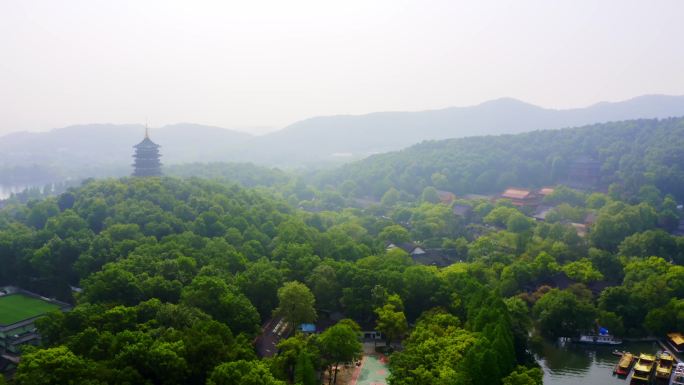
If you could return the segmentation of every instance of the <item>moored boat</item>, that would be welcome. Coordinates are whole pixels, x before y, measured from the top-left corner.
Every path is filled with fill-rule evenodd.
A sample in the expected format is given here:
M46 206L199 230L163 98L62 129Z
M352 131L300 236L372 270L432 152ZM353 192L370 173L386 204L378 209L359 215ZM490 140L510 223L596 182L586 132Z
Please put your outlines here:
M620 359L614 370L614 373L619 376L627 376L634 361L634 355L629 352L623 352Z
M670 380L669 385L684 385L684 363L678 363Z
M582 335L577 339L573 340L574 342L579 343L591 344L602 345L617 345L622 344L622 340L621 340L610 335L604 335L598 334L600 335Z
M638 358L636 363L634 364L632 376L632 381L636 381L644 383L650 382L651 377L654 367L655 359L656 359L654 355L652 355L641 353Z
M677 333L673 332L668 334L668 342L675 351L677 353L684 353L684 337L681 333Z
M674 363L674 357L666 352L660 354L656 368L656 378L660 380L669 380L670 376L671 376Z

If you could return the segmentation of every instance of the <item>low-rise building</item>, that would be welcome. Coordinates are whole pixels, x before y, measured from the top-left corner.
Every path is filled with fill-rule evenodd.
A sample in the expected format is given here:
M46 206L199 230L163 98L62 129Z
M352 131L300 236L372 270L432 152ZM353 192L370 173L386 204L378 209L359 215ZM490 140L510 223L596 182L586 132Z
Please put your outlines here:
M507 188L500 196L500 198L510 200L513 205L519 207L536 207L541 203L542 197L540 194L533 190L518 188Z
M412 255L412 258L415 263L423 265L440 267L445 267L461 261L457 256L456 250L444 249L426 249L425 253L417 255Z
M588 232L588 226L584 224L578 223L570 223L570 224L575 230L578 236L583 238L587 236Z
M555 190L553 187L542 187L538 192L539 195L543 198L552 194L556 191Z
M553 207L545 206L538 206L534 213L532 214L532 218L533 218L537 221L541 222L546 220L547 215L553 210Z
M304 323L299 325L298 330L302 333L307 335L314 334L318 331L317 330L316 324L312 323Z
M412 256L417 255L425 254L425 249L418 245L411 243L406 242L407 243L389 243L385 246L387 251L397 248L399 248L403 250Z
M70 305L56 300L47 298L15 287L10 286L0 289L0 370L4 372L12 371L19 361L22 347L26 345L39 345L40 337L35 326L35 321L49 312L57 310L66 311L70 309Z
M439 196L440 203L446 204L450 204L456 199L456 195L454 193L447 191L441 190L437 190L438 198Z

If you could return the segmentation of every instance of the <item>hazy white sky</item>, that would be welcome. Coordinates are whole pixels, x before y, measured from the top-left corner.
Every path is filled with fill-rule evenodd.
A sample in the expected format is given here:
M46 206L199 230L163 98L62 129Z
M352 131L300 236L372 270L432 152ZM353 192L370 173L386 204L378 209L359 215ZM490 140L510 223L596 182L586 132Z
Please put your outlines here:
M443 1L417 0L272 1L66 0L1 0L0 5L0 134L18 130L39 130L79 123L143 123L147 117L153 127L182 121L238 128L255 126L282 127L297 120L317 115L360 113L388 110L416 110L475 104L506 95L546 107L562 108L583 106L605 100L620 100L643 94L684 94L684 1L577 0Z

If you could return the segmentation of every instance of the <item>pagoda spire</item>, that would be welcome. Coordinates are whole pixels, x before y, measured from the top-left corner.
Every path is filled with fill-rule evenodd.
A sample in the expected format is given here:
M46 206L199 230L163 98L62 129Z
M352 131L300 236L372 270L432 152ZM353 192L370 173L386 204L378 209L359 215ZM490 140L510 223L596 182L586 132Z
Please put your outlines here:
M135 150L133 155L134 161L133 167L134 169L133 176L138 176L142 177L151 176L162 176L159 148L160 146L153 142L149 137L149 127L146 122L145 129L145 137L140 143L134 146Z

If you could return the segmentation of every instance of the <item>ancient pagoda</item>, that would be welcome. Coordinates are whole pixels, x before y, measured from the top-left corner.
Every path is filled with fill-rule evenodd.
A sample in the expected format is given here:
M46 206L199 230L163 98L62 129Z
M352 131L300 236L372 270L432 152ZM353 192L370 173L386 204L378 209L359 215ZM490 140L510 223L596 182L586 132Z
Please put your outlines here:
M149 130L146 125L145 134L145 138L138 144L134 146L135 152L133 156L134 160L133 168L134 167L133 176L143 177L152 176L162 176L159 148L160 146L153 142L149 137Z

